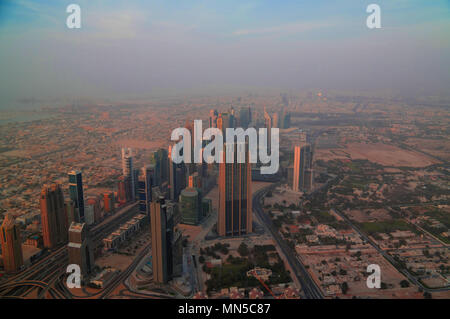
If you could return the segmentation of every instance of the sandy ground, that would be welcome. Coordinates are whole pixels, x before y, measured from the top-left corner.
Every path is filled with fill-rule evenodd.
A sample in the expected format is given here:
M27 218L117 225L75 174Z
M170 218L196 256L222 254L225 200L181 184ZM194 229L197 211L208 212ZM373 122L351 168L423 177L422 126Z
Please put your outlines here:
M414 148L422 151L445 160L450 160L450 140L435 140L429 139L413 138L409 138L405 143L409 145Z
M318 150L316 154L316 159L330 160L335 159L366 159L372 162L380 164L384 166L403 167L401 166L410 167L424 167L438 163L440 162L424 154L417 152L401 149L395 146L381 143L370 144L362 143L348 143L345 149L340 149Z
M367 222L373 220L382 221L391 220L392 218L389 214L387 210L383 209L370 209L360 210L356 209L354 210L348 210L345 212L348 217L353 220L359 223L363 222Z

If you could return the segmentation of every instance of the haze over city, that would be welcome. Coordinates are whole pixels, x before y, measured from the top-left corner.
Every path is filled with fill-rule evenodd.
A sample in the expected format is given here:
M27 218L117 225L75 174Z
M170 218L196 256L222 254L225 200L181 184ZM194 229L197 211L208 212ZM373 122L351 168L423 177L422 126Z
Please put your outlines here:
M450 3L444 0L377 1L382 9L382 29L370 30L365 26L367 2L346 0L312 2L308 1L182 1L77 1L81 8L82 29L70 30L65 26L67 1L7 1L0 3L0 31L2 71L0 77L0 108L8 108L8 104L24 98L128 98L147 97L153 94L175 94L179 91L199 93L238 91L250 88L310 89L314 88L377 91L382 90L419 94L423 92L440 93L449 91L450 75L446 66L450 64Z

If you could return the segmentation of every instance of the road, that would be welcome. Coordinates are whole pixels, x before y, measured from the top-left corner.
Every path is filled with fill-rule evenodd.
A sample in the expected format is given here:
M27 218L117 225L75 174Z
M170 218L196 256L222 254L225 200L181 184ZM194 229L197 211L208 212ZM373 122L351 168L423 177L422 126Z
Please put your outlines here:
M279 247L287 259L290 266L301 285L306 298L309 299L323 299L323 295L320 289L311 277L305 267L293 251L281 237L278 231L273 224L269 216L265 214L261 205L261 201L266 192L275 187L275 185L272 185L267 188L260 190L253 195L253 211L265 225L266 229L268 229Z
M38 293L38 297L45 296L47 291L52 295L58 294L58 297L63 297L70 298L71 294L67 293L53 278L57 273L59 278L59 274L65 271L68 261L68 255L67 246L65 245L52 251L30 266L9 279L0 285L0 298L5 297L25 297L31 294L34 289L41 289ZM112 216L90 229L90 236L95 245L100 245L102 239L118 227L119 225L138 213L138 202L127 205L122 208ZM53 285L60 288L49 287ZM44 285L36 284L40 282Z
M375 249L387 260L401 273L406 277L413 283L419 287L424 291L430 293L435 292L450 291L450 287L446 288L441 288L431 289L426 287L406 270L398 267L398 263L394 259L394 258L385 251L380 248L377 244L364 233L355 225L352 222L346 215L334 208L333 211L344 219L353 229L355 231L366 241L372 245L374 249Z

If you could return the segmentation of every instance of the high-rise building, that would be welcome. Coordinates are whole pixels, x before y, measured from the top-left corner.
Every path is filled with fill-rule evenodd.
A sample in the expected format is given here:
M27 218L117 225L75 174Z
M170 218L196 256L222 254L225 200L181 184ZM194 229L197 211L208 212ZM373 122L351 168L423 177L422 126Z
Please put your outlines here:
M142 168L143 173L138 180L138 193L139 207L139 211L147 216L150 216L150 203L152 200L152 183L153 185L152 178L153 178L152 174L152 170L146 167Z
M181 222L184 224L194 225L198 225L201 220L202 216L202 207L201 198L200 194L197 189L192 187L188 187L181 191L179 203L180 207L181 218Z
M97 223L102 219L101 212L100 202L98 198L96 197L90 197L86 200L85 211L85 221L87 225L91 225L95 223Z
M68 228L68 218L67 218L63 192L60 186L61 185L54 184L50 185L44 185L41 191L40 200L41 222L44 247L52 249L59 245L67 242Z
M209 128L216 128L217 126L217 120L218 114L217 110L210 109L209 124Z
M153 156L152 161L154 165L154 178L153 176L154 181L154 185L159 186L163 184L164 182L168 182L169 176L169 172L168 153L166 149L162 148L159 149L153 153Z
M104 212L107 214L114 212L114 193L112 192L105 192L103 195L104 208Z
M69 264L75 264L80 266L83 281L93 270L94 266L94 257L92 244L89 238L89 232L85 223L77 223L73 222L69 229L69 241L68 246Z
M186 167L183 161L177 164L172 161L170 157L171 155L171 147L169 147L169 160L170 164L169 169L169 196L170 200L174 201L178 201L179 195L182 189L186 188Z
M129 177L124 176L120 176L119 178L118 185L118 189L117 193L118 201L122 206L131 200L131 192L130 181Z
M150 214L151 220L152 252L153 276L154 282L159 283L166 283L171 279L173 271L172 247L173 235L173 214L168 209L168 207L165 203L164 197L160 197L158 200L151 202L150 207L151 205Z
M83 189L82 176L81 172L76 171L72 171L68 173L69 177L69 191L70 199L74 201L77 212L75 216L75 222L84 222L85 215L84 210L84 200Z
M219 128L222 132L222 133L225 137L226 132L226 128L234 128L235 126L235 122L234 115L224 112L226 113L220 113L217 119L217 128Z
M70 198L66 200L65 199L65 204L64 202L67 219L67 229L68 229L72 222L77 221L75 220L77 217L78 211L75 206L75 202L71 199Z
M1 227L0 228L0 235L2 251L4 270L8 273L13 273L19 271L21 266L23 265L23 259L21 241L20 231L18 225L15 224L15 217L11 214L6 214L5 218Z
M312 185L313 172L312 171L312 159L313 157L311 145L307 144L302 145L294 147L294 165L292 177L293 179L292 183L292 187L294 191L307 191L311 189Z
M244 163L238 163L237 156L237 151L240 143L234 143L234 159L233 163L226 163L227 143L224 143L224 150L222 154L223 158L223 162L219 164L219 214L217 227L219 236L238 236L250 233L252 232L252 205L251 182L251 164L249 160L248 144L245 145L245 159Z
M265 108L264 109L264 125L266 129L267 127L267 149L268 151L271 150L271 134L272 124L272 119L268 113L267 112Z
M239 109L239 127L241 127L244 129L248 128L249 125L251 120L250 118L251 116L249 107L247 108L242 107L242 108Z
M131 192L131 200L134 201L136 196L135 191L135 176L133 166L133 161L132 152L131 148L122 148L122 166L123 176L129 178L129 185Z

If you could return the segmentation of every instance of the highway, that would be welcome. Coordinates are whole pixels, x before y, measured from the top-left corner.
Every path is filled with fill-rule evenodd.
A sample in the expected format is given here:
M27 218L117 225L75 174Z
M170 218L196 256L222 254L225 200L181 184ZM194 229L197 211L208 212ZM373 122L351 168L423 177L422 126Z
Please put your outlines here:
M264 224L265 226L270 232L281 250L286 257L290 266L301 285L306 298L309 299L323 299L324 297L320 289L313 280L304 266L292 250L281 237L278 231L274 226L269 216L265 214L261 205L261 201L266 192L274 188L277 185L272 185L264 189L260 190L253 195L253 201L252 203L254 212Z
M63 288L65 286L59 284L59 279L65 272L68 262L68 257L67 244L50 252L32 265L10 278L5 282L0 285L0 298L6 297L10 298L19 297L27 297L36 289L40 289L38 293L38 297L45 298L47 292L54 297L65 298L72 298L70 292ZM97 247L101 244L101 240L118 227L118 226L138 213L138 203L136 202L122 208L115 214L109 217L99 224L90 229L90 237Z
M115 288L129 277L134 270L143 258L149 253L151 248L151 244L150 244L145 247L133 261L127 268L126 270L122 272L112 280L112 282L104 289L102 291L99 298L102 299L107 299L108 297Z

